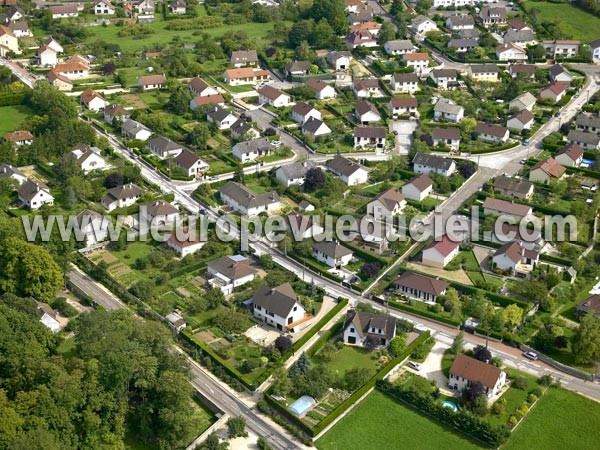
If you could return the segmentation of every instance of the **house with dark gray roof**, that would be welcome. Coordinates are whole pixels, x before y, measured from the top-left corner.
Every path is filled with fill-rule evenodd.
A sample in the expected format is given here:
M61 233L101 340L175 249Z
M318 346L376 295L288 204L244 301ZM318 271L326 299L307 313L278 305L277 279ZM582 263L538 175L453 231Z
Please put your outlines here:
M110 212L116 209L130 206L136 203L140 199L144 192L143 190L133 183L119 186L109 189L108 193L101 199L101 205Z
M434 107L434 120L439 121L449 122L456 123L460 122L464 117L464 108L456 103L452 100L444 97L440 97L436 103Z
M434 147L441 146L449 148L455 151L459 149L461 136L459 128L433 128L431 135Z
M506 143L510 135L508 128L498 125L482 122L478 122L475 131L478 135L478 139L484 142L495 144L501 144Z
M207 112L207 119L208 121L216 124L219 129L228 129L237 121L237 117L226 109L218 105L214 105Z
M368 179L368 172L365 167L355 162L340 155L336 155L333 159L328 161L327 166L330 172L339 177L343 182L349 186L365 183Z
M19 186L23 185L27 181L27 177L17 168L7 164L0 164L0 180L11 179L15 181Z
M456 163L451 159L429 154L421 153L417 153L413 159L414 172L421 174L439 174L448 177L452 175L456 170Z
M320 242L313 242L312 247L312 256L319 261L324 263L333 268L340 268L345 265L346 265L351 261L353 254L352 250L342 245L337 241L322 241Z
M22 206L32 210L38 209L44 205L54 205L54 198L51 194L49 189L44 183L28 180L19 187L17 191L19 200Z
M475 48L478 47L478 40L473 38L458 38L456 39L451 39L448 43L448 47L455 48L457 52L462 53Z
M311 64L311 61L293 61L285 64L285 71L288 76L293 76L308 75Z
M528 181L522 179L512 178L505 175L501 175L495 179L493 187L494 187L494 191L503 196L507 197L523 199L523 200L528 199L534 194L534 184Z
M249 139L257 139L260 135L259 131L254 128L251 123L246 120L240 117L237 121L232 124L230 130L232 139L240 139L245 136L248 136Z
M398 92L407 93L413 93L419 90L418 84L419 78L416 74L412 73L394 73L392 77L391 83L391 87L394 91Z
M139 140L146 141L152 135L152 131L147 127L140 123L136 121L131 119L127 119L122 123L121 127L121 131L122 135L129 139Z
M261 157L270 155L274 149L268 138L265 137L256 139L236 143L232 150L232 156L244 163L256 160Z
M457 70L453 69L435 69L430 72L429 77L436 85L439 89L452 89L457 87L458 83L458 74Z
M302 135L309 136L314 138L326 135L331 133L331 129L320 119L310 117L307 121L303 123L302 128Z
M569 143L574 143L578 145L585 150L595 150L600 149L600 137L598 134L584 131L575 130L571 130L566 138Z
M247 66L255 66L258 62L258 56L256 50L240 50L238 51L233 51L231 55L230 62L232 66L237 68Z
M147 145L149 150L155 155L160 158L175 157L182 151L184 147L168 138L161 136L149 140Z
M387 41L384 45L384 49L388 55L402 55L406 53L413 53L416 51L416 47L411 40L405 39L401 40L395 40Z
M175 166L181 169L185 172L188 177L195 177L204 172L208 171L210 167L207 163L198 157L197 154L185 148L184 148L180 154L174 159Z
M582 131L593 133L600 134L600 116L589 113L580 113L576 118L575 124L577 130Z
M263 213L268 213L280 210L280 196L274 191L257 194L245 186L231 180L219 189L220 197L222 202L234 211L243 215L254 216Z
M220 289L226 295L232 294L234 288L241 286L253 280L258 273L258 269L251 266L249 259L241 255L225 255L207 263L208 282L211 287Z
M273 288L265 284L258 288L251 301L252 308L254 317L260 321L277 329L282 332L293 332L298 331L298 326L304 321L306 314L306 310L300 302L292 287L289 282Z
M372 349L387 347L396 334L396 319L390 316L357 311L354 308L346 312L343 330L343 340L345 344L360 347Z
M276 176L277 180L287 187L294 185L300 185L304 184L306 173L311 169L316 168L315 164L311 161L296 161L296 162L279 167L276 172Z
M456 14L449 16L446 20L446 27L453 31L456 31L470 29L474 29L475 22L472 16L465 14Z
M405 272L397 277L394 282L395 288L398 293L406 296L412 298L430 303L435 303L438 297L445 294L446 290L449 286L447 282L415 273L409 272Z
M551 81L556 82L570 83L573 79L573 75L565 68L561 64L556 64L549 68L549 76Z

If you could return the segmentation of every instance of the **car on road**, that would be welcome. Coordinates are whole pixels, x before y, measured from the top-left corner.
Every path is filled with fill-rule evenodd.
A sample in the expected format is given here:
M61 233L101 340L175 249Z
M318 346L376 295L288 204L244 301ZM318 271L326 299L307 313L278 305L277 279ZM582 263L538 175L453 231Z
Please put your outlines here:
M199 210L199 214L203 215L207 215L208 213L208 211L204 208L200 208Z
M213 181L217 181L218 179L218 177L216 176L213 176L209 177L209 180Z
M422 366L418 363L411 361L409 361L407 365L411 368L416 371L420 371L421 367Z
M537 353L532 351L525 351L527 352L523 352L523 356L534 361L538 359L538 357L539 357Z
M341 284L344 287L351 289L353 287L351 287L350 283L346 282L347 281L342 281Z
M277 141L272 141L271 144L272 146L277 147L279 147L284 144L283 143L282 141L276 140Z
M558 113L557 111L554 115L554 117L560 117L561 114L559 110Z
M527 163L527 159L522 159L521 161L520 159L520 164L523 165L525 165Z
M529 139L524 139L523 141L523 145L527 146L527 144L528 146L530 142Z

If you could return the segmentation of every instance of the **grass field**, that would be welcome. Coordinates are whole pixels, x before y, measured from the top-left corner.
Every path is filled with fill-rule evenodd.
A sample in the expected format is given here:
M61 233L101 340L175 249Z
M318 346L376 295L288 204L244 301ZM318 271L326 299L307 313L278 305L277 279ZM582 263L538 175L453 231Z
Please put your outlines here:
M351 347L345 347L335 353L332 360L327 363L327 367L331 372L338 373L342 376L349 370L355 368L368 368L374 376L376 369L376 361L373 357L373 352L367 349Z
M522 2L528 12L535 7L538 11L538 23L546 21L552 22L558 20L560 29L565 35L568 38L581 40L584 44L598 38L598 30L600 30L600 18L586 12L567 3L560 3L562 4L531 1Z
M567 390L553 388L546 393L523 423L512 435L504 450L519 450L533 447L537 450L550 450L563 448L573 450L584 450L597 448L600 437L600 430L597 426L600 422L600 404Z
M377 391L375 391L320 439L316 443L318 450L329 450L400 449L422 450L438 449L451 450L455 449L466 450L484 448L461 436ZM531 448L527 446L520 448Z
M33 112L27 105L17 105L15 106L8 106L0 107L0 116L3 120L0 120L0 136L4 135L5 133L14 131L19 127L21 123L33 114Z

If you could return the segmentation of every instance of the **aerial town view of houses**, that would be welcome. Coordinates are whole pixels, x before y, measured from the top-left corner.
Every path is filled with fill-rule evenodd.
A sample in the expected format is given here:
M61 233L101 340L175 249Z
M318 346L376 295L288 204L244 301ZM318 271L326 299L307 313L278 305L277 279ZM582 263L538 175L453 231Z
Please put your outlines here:
M0 450L67 449L339 450L422 449L592 450L600 438L600 1L581 0L0 0Z

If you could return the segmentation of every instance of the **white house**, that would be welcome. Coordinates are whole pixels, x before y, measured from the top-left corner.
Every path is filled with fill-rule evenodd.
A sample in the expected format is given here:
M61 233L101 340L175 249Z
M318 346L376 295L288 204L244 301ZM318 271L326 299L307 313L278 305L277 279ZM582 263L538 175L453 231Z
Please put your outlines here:
M168 138L161 136L149 140L147 145L149 150L155 155L162 159L172 157L176 157L182 151L184 147Z
M482 122L478 122L475 131L478 135L478 139L484 142L495 144L502 144L507 142L510 135L508 128L498 125L487 123Z
M232 156L244 163L253 161L261 157L269 155L272 153L273 147L267 137L239 142L233 146L232 152Z
M48 305L42 302L38 303L37 311L40 318L40 322L54 333L58 333L61 328L60 322L58 320L57 315L53 309Z
M583 161L584 151L580 146L574 143L572 143L567 145L558 151L554 157L557 163L563 166L570 167L579 167Z
M600 39L597 39L589 43L589 45L592 57L592 61L597 64L600 63Z
M487 197L483 203L484 215L507 216L511 216L518 220L532 215L533 211L532 207L518 203L510 202L505 200L489 197Z
M249 66L255 66L259 61L258 56L256 50L239 50L237 51L233 51L231 55L230 62L233 67L238 68Z
M185 172L186 176L191 177L196 177L201 174L209 170L210 166L206 162L201 159L193 152L185 148L174 158L175 166Z
M140 76L138 79L138 88L143 91L158 89L164 89L166 86L166 76L163 74L157 74L153 75Z
M336 97L336 92L334 87L322 81L317 79L312 78L307 80L305 85L315 91L315 98L318 100L323 100Z
M322 120L322 115L320 111L305 102L299 101L294 106L291 110L291 116L294 121L300 124L304 123L311 118Z
M309 170L317 167L310 161L296 161L296 162L279 167L276 172L276 179L285 186L288 187L292 185L301 185L304 183L306 174Z
M402 186L402 195L407 199L418 201L422 201L430 195L433 189L433 182L426 174L422 174L412 178L409 182Z
M95 15L111 15L115 14L115 8L109 0L98 0L93 3L92 8Z
M208 282L211 287L220 289L226 295L231 294L235 288L242 286L254 279L259 271L250 265L250 260L241 255L225 255L207 263L207 272L210 276Z
M443 147L447 147L454 151L459 150L461 137L460 130L459 128L433 128L431 134L432 140L435 147L441 146Z
M521 48L514 44L510 43L506 43L500 45L496 47L496 56L498 60L503 61L524 61L528 59L526 52Z
M514 274L527 274L536 267L539 261L539 253L535 250L525 248L517 241L513 241L506 243L497 249L492 259L492 267L507 272Z
M421 15L411 20L411 26L414 31L419 34L424 35L431 31L437 31L439 30L435 22L425 16Z
M456 163L451 159L429 154L421 153L417 153L413 159L414 172L421 174L438 174L450 177L456 170Z
M50 193L49 187L40 182L36 182L29 180L20 186L17 192L20 203L27 208L33 210L39 209L43 205L54 205L54 198Z
M254 216L263 213L268 213L277 211L281 208L279 195L275 191L258 194L246 187L236 182L230 181L219 189L221 201L234 211L243 215Z
M453 100L442 97L440 97L436 103L434 107L434 121L442 121L456 123L460 122L464 117L464 108L461 106L456 104Z
M525 92L512 100L509 104L509 111L521 111L524 109L531 111L536 103L536 97L529 92Z
M549 74L550 80L554 82L571 83L573 80L573 75L560 64L556 64L549 68Z
M457 70L453 69L435 69L430 72L429 77L436 85L439 89L447 89L456 88L458 84L458 74Z
M49 6L48 8L50 12L53 19L70 18L74 17L78 17L79 11L77 4L72 3L72 4L61 5L55 6Z
M351 309L346 314L343 330L343 342L348 345L372 349L387 347L396 334L396 319L390 316L361 312Z
M57 52L50 47L44 45L39 48L37 53L39 65L43 66L47 66L54 67L58 62Z
M142 189L132 183L119 186L109 189L108 193L101 199L101 205L110 212L116 209L130 206L136 203L141 197L144 192Z
M419 90L418 83L419 79L417 75L413 73L394 73L392 77L391 83L391 87L394 91L404 93L413 93Z
M424 74L429 66L429 60L430 62L429 54L425 53L407 53L403 55L403 60L407 67L412 67L414 71L418 76Z
M216 105L211 107L207 112L207 119L208 121L216 124L217 128L221 130L228 129L237 121L237 117L226 109L218 105Z
M396 117L402 115L409 115L413 116L418 117L418 101L416 97L400 98L392 97L388 105L388 111L392 117Z
M284 217L287 228L292 234L293 238L301 240L324 234L324 229L317 221L313 221L313 216L293 213Z
M312 117L302 124L302 134L306 136L310 136L314 138L326 135L331 133L332 131L322 120Z
M269 85L267 85L257 90L259 94L259 104L267 104L277 108L281 107L290 106L292 99L290 95L284 92Z
M372 200L367 205L367 214L373 217L377 220L391 219L395 216L400 214L406 205L407 202L401 192L395 188L391 188L380 193Z
M11 179L15 181L20 186L24 184L27 180L26 175L16 168L11 165L5 164L0 164L0 180Z
M183 317L177 312L173 312L171 313L166 315L165 318L170 323L174 330L178 333L180 332L187 327L187 325Z
M429 303L435 303L438 297L445 294L449 284L446 282L436 278L433 278L410 272L405 272L397 277L394 282L394 285L396 292L405 296Z
M80 231L84 237L86 246L91 246L97 244L106 240L108 235L110 219L90 210L84 210L75 217Z
M129 111L126 110L121 106L117 104L113 104L104 108L104 122L113 125L115 119L120 120L118 121L123 122L128 119L129 119L130 115Z
M82 92L81 97L81 101L87 109L91 110L96 112L101 111L107 106L108 106L108 102L98 93L94 89L88 88Z
M354 128L354 148L358 149L361 148L372 148L381 149L385 148L386 142L386 127L369 127L361 126Z
M547 184L553 181L561 179L566 172L566 168L559 164L556 160L551 157L547 157L539 161L529 169L529 181L534 182Z
M202 239L201 233L193 229L189 229L184 227L171 232L171 235L166 242L167 246L174 250L177 255L182 258L186 256L194 253L201 249L206 243L206 241Z
M366 183L368 179L368 171L363 166L348 159L340 155L336 155L332 160L328 161L327 166L330 172L339 177L346 185L351 186Z
M458 255L459 251L460 242L453 241L445 234L440 241L435 239L425 247L422 253L422 263L429 266L439 268L444 268L452 259Z
M366 79L359 79L354 81L353 86L353 91L356 97L360 98L379 97L384 96L379 85L379 80L375 78L368 78Z
M523 131L521 130L530 129L534 124L534 116L529 110L525 109L509 117L507 121L506 127L510 130Z
M84 173L88 173L94 170L105 170L111 167L113 167L102 157L100 148L85 146L77 146L70 152L76 160L77 164Z
M411 42L413 41L406 39L401 40L395 40L387 41L384 45L384 49L388 55L392 55L395 56L399 55L403 55L407 53L414 53L416 50L416 46Z
M287 283L272 288L266 284L258 288L251 301L252 308L254 317L259 320L275 328L280 331L293 333L297 331L297 327L305 317L306 311L289 283Z
M330 267L338 269L346 265L351 261L353 254L351 250L335 241L312 242L312 256L319 261L324 263Z
M569 143L575 143L581 147L585 150L596 150L600 149L600 134L597 133L578 130L571 130L566 138Z
M198 77L196 77L189 81L188 88L189 90L194 96L203 97L218 95L219 93L215 88L209 85L206 81Z
M140 206L139 217L139 221L148 225L152 228L157 228L167 225L171 225L180 217L179 209L170 203L164 200L155 200Z
M223 74L223 78L226 83L233 86L240 85L250 84L254 85L261 82L267 82L271 79L270 72L267 70L250 67L242 67L240 68L227 69Z
M355 115L360 124L365 125L378 122L381 120L381 116L376 106L372 103L366 100L360 100L355 106Z
M28 145L32 145L34 137L30 131L26 130L17 130L5 134L1 137L5 141L10 142L17 146Z
M491 398L499 394L506 383L506 373L499 368L490 363L486 363L460 353L457 354L449 373L448 387L453 390L461 392L468 387L474 382L479 382L484 386L486 397Z
M152 135L152 131L148 128L142 124L136 121L131 119L127 119L121 126L121 131L122 135L129 139L145 141Z
M548 56L552 58L572 58L576 57L579 51L580 41L574 40L543 40L542 44L546 50Z
M336 71L344 71L350 69L350 65L353 58L351 53L347 51L333 51L328 54L327 59L328 64Z
M467 14L455 14L450 16L446 20L446 27L453 31L468 30L474 29L475 22L473 17ZM434 3L438 2L441 0L435 0Z

